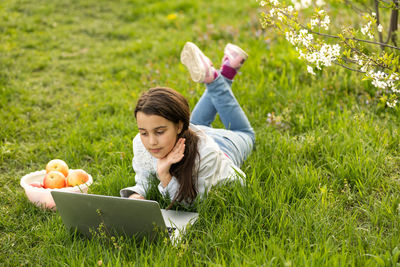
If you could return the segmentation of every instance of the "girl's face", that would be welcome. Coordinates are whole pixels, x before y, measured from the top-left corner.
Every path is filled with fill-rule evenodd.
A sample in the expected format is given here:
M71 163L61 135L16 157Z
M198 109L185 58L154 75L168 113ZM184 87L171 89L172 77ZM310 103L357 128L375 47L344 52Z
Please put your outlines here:
M162 117L157 115L148 115L140 111L136 113L136 118L141 140L146 149L150 152L151 155L158 159L163 158L168 155L175 145L178 135L182 129L183 124L181 121L177 124Z

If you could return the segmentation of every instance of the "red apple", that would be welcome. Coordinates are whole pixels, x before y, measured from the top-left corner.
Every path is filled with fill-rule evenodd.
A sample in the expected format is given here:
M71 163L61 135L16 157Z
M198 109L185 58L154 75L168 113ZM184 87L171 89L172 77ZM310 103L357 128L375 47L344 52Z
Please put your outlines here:
M66 186L66 179L63 173L62 173L58 171L51 171L45 175L43 183L44 188L48 188L52 189L57 188L62 188Z
M38 182L34 182L30 183L30 186L39 188L43 188L43 187L42 183Z
M58 171L62 173L63 173L64 177L66 177L68 176L69 168L68 166L63 160L59 159L52 159L46 166L46 173L48 173L51 171Z
M77 170L71 170L68 175L66 179L67 181L67 186L74 186L79 185L85 183L89 180L89 176L84 170L80 169L75 169Z

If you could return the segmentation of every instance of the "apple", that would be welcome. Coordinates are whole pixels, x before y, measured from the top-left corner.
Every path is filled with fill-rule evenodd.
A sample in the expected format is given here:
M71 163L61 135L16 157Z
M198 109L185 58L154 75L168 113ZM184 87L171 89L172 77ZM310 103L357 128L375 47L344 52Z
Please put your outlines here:
M67 181L67 186L74 186L86 183L89 179L89 175L83 170L81 169L77 169L75 170L71 170L68 175L66 179Z
M63 173L62 173L58 171L50 171L50 172L46 174L44 178L43 183L44 188L48 188L52 189L57 188L62 188L66 186L66 179Z
M52 159L46 166L46 173L48 173L51 171L58 171L62 173L63 173L64 177L66 177L68 176L69 168L68 166L63 160L59 159Z
M43 188L43 184L39 182L33 182L29 184L31 185L30 186L39 188Z

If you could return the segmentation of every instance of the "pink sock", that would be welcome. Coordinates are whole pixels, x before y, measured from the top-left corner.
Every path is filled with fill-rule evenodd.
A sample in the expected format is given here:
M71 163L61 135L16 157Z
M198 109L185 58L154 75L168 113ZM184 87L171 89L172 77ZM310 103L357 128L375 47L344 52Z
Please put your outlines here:
M215 69L214 74L214 80L218 77L218 73Z
M221 68L221 75L222 75L227 78L231 80L233 80L233 79L237 73L237 70L234 68L233 68L230 66L228 61L225 61Z

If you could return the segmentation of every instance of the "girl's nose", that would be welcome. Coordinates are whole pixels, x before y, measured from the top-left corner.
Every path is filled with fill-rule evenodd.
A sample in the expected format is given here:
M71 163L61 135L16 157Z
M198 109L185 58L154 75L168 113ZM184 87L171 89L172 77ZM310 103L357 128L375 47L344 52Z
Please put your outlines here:
M156 145L157 143L157 139L154 135L150 135L150 139L149 137L150 141L149 139L151 145Z

